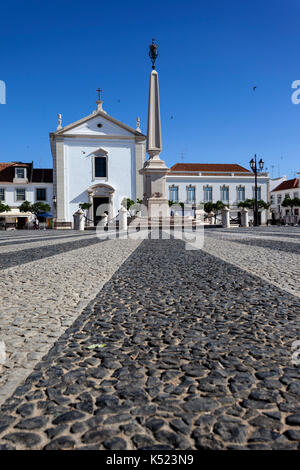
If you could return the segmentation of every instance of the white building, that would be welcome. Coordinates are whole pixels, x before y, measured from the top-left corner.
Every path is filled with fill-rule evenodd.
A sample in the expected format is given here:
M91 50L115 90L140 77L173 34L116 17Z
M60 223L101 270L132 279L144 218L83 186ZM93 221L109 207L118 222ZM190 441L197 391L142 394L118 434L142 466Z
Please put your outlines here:
M58 228L72 228L73 214L79 209L79 203L92 203L88 213L89 224L94 226L106 209L110 220L116 216L121 205L122 198L130 198L135 201L143 198L143 178L139 171L143 166L145 159L145 150L146 136L142 134L139 128L139 120L137 120L137 129L132 128L110 116L102 109L102 102L100 99L97 103L97 109L89 115L65 127L61 127L61 118L59 114L59 124L56 132L50 134L51 149L53 160L54 182L54 193L56 200L56 218L54 226Z
M30 222L33 217L31 213L24 213L19 211L19 207L25 200L31 203L40 202L47 203L52 209L53 187L53 173L52 169L34 169L32 163L12 162L0 163L0 201L12 209L8 212L4 212L0 213L0 219L8 226L23 228Z
M291 212L291 208L285 207L281 205L286 196L288 196L292 199L296 198L300 198L300 174L298 172L299 178L295 178L287 180L285 176L282 181L271 190L271 195L270 200L271 204L270 209L272 214L272 218L277 221L282 220L286 223L295 223L300 221L300 208L298 207L293 208L293 215Z
M239 218L241 210L237 207L239 202L255 198L255 183L254 174L249 170L237 164L216 164L178 163L173 166L167 176L167 189L169 193L169 200L191 204L222 201L224 204L229 205L231 218ZM269 177L268 173L259 173L258 177L257 198L269 202ZM265 225L268 215L266 210L260 210L260 223ZM249 220L253 220L253 214L249 213Z

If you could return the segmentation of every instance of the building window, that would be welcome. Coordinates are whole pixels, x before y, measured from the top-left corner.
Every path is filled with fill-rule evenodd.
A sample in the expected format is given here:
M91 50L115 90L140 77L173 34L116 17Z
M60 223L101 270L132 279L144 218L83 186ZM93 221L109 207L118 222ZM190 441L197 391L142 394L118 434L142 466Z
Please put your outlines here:
M221 201L224 202L228 203L229 201L229 187L225 186L224 185L221 189Z
M195 187L190 186L188 187L187 188L187 202L190 203L195 203Z
M178 187L173 185L174 186L169 187L170 196L170 200L173 202L178 202Z
M0 188L0 201L5 201L5 190L4 188Z
M237 189L237 198L238 202L243 201L245 201L245 187L239 186Z
M16 191L16 201L25 201L26 197L25 196L25 189L21 188L17 188Z
M282 195L277 195L277 204L281 204L282 200Z
M36 200L39 201L46 201L46 188L37 188L36 191Z
M259 186L257 186L257 200L261 200L261 187ZM253 187L253 199L255 199L255 187Z
M275 204L275 196L273 195L271 195L270 200L271 204Z
M212 202L212 187L207 186L205 187L204 188L204 201L207 202Z
M299 210L300 209L296 208L294 210L294 215L298 216L299 214Z
M107 176L107 158L103 156L95 156L94 159L94 170L95 178L106 178Z
M19 179L24 179L25 177L25 168L16 168L15 171L15 177Z
M293 196L294 198L298 198L299 197L299 193L298 192L294 192Z

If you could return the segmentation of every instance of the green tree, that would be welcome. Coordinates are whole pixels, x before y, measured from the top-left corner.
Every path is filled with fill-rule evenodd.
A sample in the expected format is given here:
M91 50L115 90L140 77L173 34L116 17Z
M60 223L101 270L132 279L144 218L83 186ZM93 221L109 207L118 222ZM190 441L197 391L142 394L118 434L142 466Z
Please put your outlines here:
M238 203L238 207L241 207L250 209L254 210L255 206L255 199L246 199L245 201L241 201ZM258 209L268 209L270 205L270 204L262 200L259 200L257 204L258 204Z
M216 221L216 218L219 212L227 206L221 201L219 200L214 203L211 201L204 203L204 211L207 213L214 212L214 218Z
M92 205L92 203L80 203L79 205L79 209L80 208L84 211L89 209Z
M11 210L10 206L3 204L0 200L0 213L3 212L9 212Z
M127 209L128 210L129 210L131 206L135 204L135 203L132 199L128 198L124 198L121 203L121 205Z
M30 212L33 214L38 215L38 214L42 215L42 213L49 212L51 209L49 204L41 202L37 202L33 204L32 204L28 201L24 201L20 206L19 208L20 212Z
M204 210L207 214L208 213L213 211L213 202L211 201L204 203Z
M294 199L294 207L300 207L300 198L296 197Z
M289 194L288 196L287 194L281 204L284 207L290 207L291 209L291 213L293 216L293 208L296 207L300 207L300 199L296 197L297 198L290 198Z

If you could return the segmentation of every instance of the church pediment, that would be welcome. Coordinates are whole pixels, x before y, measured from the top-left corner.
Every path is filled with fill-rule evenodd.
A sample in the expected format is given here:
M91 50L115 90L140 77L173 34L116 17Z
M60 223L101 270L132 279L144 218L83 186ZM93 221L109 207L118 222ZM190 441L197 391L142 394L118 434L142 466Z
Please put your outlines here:
M126 137L143 136L143 134L115 119L103 112L98 111L55 132L56 135L67 136L103 136L115 136Z

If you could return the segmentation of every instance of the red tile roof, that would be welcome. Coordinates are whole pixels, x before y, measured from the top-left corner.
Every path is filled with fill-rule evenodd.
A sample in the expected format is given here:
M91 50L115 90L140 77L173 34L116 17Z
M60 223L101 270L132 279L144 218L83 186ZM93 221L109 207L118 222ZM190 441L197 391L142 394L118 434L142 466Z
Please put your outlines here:
M3 182L13 182L13 180L15 176L15 167L30 168L30 164L18 163L14 162L11 162L7 163L0 163L0 181Z
M227 172L252 173L251 171L237 164L209 164L189 163L177 163L171 167L171 171L180 171L187 172L185 171L204 172Z
M15 167L28 168L27 175L29 182L39 183L37 182L46 183L53 183L53 169L32 169L32 163L12 162L6 162L4 163L0 163L0 182L10 182L12 183L15 176Z
M52 183L53 181L53 170L51 169L33 169L32 174L32 182L48 183Z
M285 180L272 190L273 191L279 191L291 189L298 188L299 182L298 178L296 178L289 180Z

